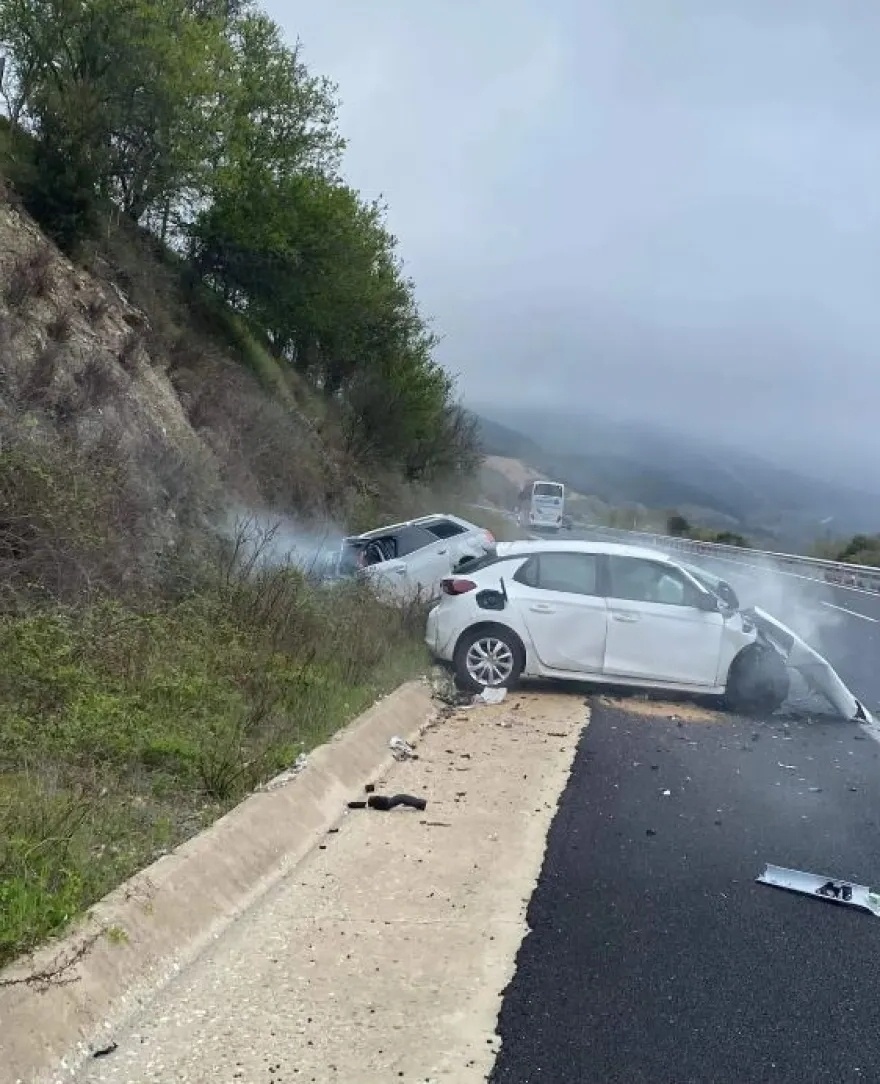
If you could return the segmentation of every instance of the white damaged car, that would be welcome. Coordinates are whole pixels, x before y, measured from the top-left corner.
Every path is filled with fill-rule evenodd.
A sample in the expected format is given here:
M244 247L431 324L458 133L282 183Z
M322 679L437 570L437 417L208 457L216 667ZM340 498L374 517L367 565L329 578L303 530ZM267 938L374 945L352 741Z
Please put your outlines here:
M408 521L381 527L359 535L345 538L321 573L322 578L329 581L356 578L370 584L379 596L391 602L418 598L430 600L440 596L442 581L456 570L460 563L496 553L496 540L490 531L457 516L448 514L432 514Z
M513 686L520 677L564 679L724 697L730 709L743 714L767 714L781 707L789 693L792 666L844 716L870 721L870 716L841 681L830 665L789 629L759 609L741 611L733 589L725 582L679 563L658 551L609 543L524 541L498 544L496 553L470 562L443 581L441 601L429 612L425 641L436 658L453 665L459 685L469 690Z

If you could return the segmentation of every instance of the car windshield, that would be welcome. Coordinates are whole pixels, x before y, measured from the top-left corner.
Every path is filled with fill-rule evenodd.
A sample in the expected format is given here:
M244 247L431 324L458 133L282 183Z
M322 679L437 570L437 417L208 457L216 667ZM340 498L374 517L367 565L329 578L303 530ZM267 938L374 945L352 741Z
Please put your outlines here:
M363 548L365 544L362 540L357 542L347 542L343 544L338 567L339 573L343 575L350 575L355 573L362 565Z
M726 604L738 609L739 603L735 593L727 582L703 569L687 564L680 565L703 586Z

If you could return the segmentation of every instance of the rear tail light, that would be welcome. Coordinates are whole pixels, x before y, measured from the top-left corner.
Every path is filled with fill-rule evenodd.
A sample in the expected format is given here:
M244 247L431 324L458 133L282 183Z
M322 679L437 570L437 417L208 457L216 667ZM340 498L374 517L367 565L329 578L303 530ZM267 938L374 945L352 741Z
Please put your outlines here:
M496 544L496 540L492 532L487 529L483 529L483 534L485 542L489 547L494 547Z
M441 590L445 595L454 596L462 595L476 589L476 585L472 580L461 578L448 578L441 581Z

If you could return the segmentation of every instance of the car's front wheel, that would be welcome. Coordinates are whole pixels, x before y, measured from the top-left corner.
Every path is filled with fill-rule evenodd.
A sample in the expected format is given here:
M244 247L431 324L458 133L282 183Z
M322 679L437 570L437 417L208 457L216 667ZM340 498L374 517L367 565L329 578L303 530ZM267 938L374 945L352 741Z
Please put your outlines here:
M790 692L790 676L784 661L777 651L763 644L755 643L744 649L733 661L730 668L725 694L725 700L729 709L739 714L770 714L782 706Z
M512 688L523 672L523 651L518 639L512 631L501 626L482 626L463 635L455 651L454 663L457 685L466 691L479 692L486 688Z

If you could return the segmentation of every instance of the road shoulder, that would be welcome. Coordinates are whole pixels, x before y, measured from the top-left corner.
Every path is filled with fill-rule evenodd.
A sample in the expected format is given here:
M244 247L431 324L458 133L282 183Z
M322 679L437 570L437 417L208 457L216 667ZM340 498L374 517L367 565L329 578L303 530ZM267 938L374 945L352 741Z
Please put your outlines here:
M119 1045L110 1056L88 1063L78 1081L315 1080L319 1081L483 1081L494 1062L496 1014L526 928L525 911L543 861L546 834L565 784L588 712L582 694L526 693L509 696L503 704L459 710L427 731L418 744L418 759L396 764L376 783L377 793L408 793L428 799L427 810L353 810L302 863L112 1039Z

